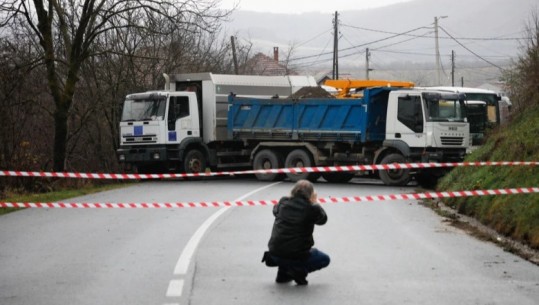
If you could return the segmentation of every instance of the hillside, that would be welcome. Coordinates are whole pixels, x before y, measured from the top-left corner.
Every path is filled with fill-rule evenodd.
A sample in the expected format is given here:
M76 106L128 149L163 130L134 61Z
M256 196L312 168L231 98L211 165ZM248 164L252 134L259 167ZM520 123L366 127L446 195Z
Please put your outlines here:
M539 249L539 194L527 194L525 195L491 196L460 198L445 200L446 204L457 209L459 213L471 216L501 233L528 244L535 249ZM539 104L529 109L519 116L514 118L511 124L494 131L490 136L487 143L468 157L466 161L539 161L539 142L537 138L539 131ZM517 166L514 167L478 167L456 168L439 183L438 187L439 191L460 190L513 188L518 187L539 187L539 167Z
M434 79L435 45L433 24L434 17L447 16L438 23L468 48L485 59L505 68L516 55L521 43L513 38L521 38L525 19L529 17L531 9L537 6L537 0L517 0L513 1L499 0L417 0L371 9L339 12L340 25L339 56L341 73L353 77L363 77L365 68L365 49L369 46L371 53L372 78L398 78L419 82L423 85L432 85L428 82ZM252 43L254 52L262 52L271 56L274 45L279 47L284 58L290 50L290 66L303 73L314 74L331 69L333 36L332 26L333 14L318 13L282 14L241 11L233 12L230 23L226 25L227 31L237 36L240 41ZM496 81L500 75L499 69L480 59L453 40L440 29L440 52L445 75L450 75L450 51L456 51L457 79L464 78L474 83L467 82L467 86L476 86L486 82ZM407 35L393 35L397 33L403 33L415 29ZM463 71L470 66L476 67L468 71ZM445 76L445 84L449 84L448 76Z

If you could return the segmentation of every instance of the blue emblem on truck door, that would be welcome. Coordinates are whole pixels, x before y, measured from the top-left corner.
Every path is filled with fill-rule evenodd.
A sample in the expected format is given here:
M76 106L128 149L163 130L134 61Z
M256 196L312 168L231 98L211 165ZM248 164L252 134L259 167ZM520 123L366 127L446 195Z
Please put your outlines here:
M177 141L177 135L176 131L169 131L168 136L169 139L167 140L172 141Z

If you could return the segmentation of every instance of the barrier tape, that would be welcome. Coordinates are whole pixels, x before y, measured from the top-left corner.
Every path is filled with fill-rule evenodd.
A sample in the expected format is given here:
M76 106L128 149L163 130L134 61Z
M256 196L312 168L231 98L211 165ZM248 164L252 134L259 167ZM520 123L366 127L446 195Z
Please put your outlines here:
M40 202L34 203L24 202L0 202L0 208L72 208L119 209L134 209L187 208L229 207L236 206L268 206L277 204L279 200L249 200L247 201L232 201L198 202L152 203L88 203ZM444 198L469 197L501 195L528 194L539 193L539 187L531 187L529 188L515 188L505 189L483 190L456 191L444 192L409 193L385 195L374 195L364 196L319 198L318 202L322 204L337 203L371 202L378 201L413 200Z
M284 174L289 173L296 174L316 172L320 173L329 172L356 171L395 170L396 169L421 169L451 167L486 166L535 166L539 165L539 161L500 161L498 162L494 161L492 162L466 162L434 163L404 163L361 165L339 166L305 167L299 168L262 169L256 170L233 171L194 173L177 173L155 174L125 174L103 173L86 173L64 172L39 172L17 171L10 171L0 170L0 176L17 177L65 178L90 179L106 179L129 180L158 179L177 178L200 177L225 176L230 176L246 174Z

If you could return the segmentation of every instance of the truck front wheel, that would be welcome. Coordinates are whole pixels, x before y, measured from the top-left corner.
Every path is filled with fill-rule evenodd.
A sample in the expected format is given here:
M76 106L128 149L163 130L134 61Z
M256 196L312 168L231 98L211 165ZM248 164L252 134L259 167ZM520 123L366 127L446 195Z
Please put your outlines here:
M185 173L202 173L205 171L206 167L206 159L203 153L196 149L195 149L188 151L188 152L185 156L183 163Z
M314 163L309 153L302 149L296 149L289 153L286 159L285 164L285 168L294 168L313 167ZM288 173L286 174L291 181L295 182L304 179L309 180L313 182L317 180L321 175L320 173L304 172L298 174L294 173Z
M388 170L379 170L379 175L384 184L394 186L402 186L407 185L411 178L410 171L409 169L392 169ZM382 159L381 164L405 163L406 159L401 155L397 153L393 153L386 156Z
M253 169L257 170L264 169L262 170L278 169L283 167L283 159L280 153L272 150L267 149L263 149L256 154L253 161ZM263 181L276 181L284 179L284 175L279 173L254 173L258 180Z

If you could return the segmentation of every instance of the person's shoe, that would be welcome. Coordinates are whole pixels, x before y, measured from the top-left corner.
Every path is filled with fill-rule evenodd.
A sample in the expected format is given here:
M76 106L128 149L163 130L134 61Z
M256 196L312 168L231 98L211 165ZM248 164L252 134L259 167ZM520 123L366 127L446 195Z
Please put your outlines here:
M307 274L305 271L297 270L288 270L287 272L290 277L295 281L297 285L308 285L308 281L306 279Z
M299 278L295 278L294 281L295 281L297 285L308 285L308 282L305 277L297 277Z
M275 278L276 283L280 283L280 284L284 283L288 283L292 281L293 279L288 273L280 269L279 268L277 275L276 280Z

